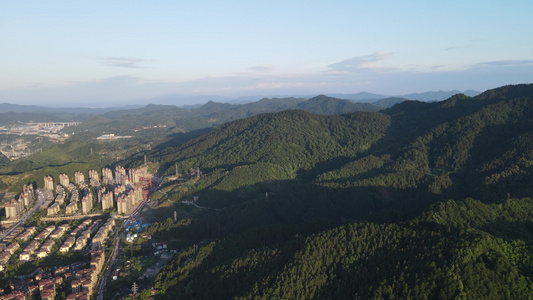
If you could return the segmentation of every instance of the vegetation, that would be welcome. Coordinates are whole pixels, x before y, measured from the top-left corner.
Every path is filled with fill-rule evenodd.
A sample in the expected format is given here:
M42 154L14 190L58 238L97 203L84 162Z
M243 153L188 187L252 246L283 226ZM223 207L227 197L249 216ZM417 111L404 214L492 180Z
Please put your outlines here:
M371 299L394 298L419 299L527 299L533 290L531 267L532 248L531 201L532 157L533 84L489 91L473 98L459 94L443 102L427 103L407 101L382 112L349 114L337 116L320 116L298 111L265 114L225 124L213 132L175 148L157 149L149 154L152 160L159 159L162 173L174 174L176 164L181 172L199 166L205 174L187 193L200 195L200 204L222 209L201 213L186 222L167 221L153 225L156 237L190 240L190 248L186 248L156 277L155 286L163 297L226 299L231 298L298 298Z
M115 114L127 118L161 115L160 121L173 120L153 135L158 141L138 154L122 153L128 159L119 162L127 167L143 164L145 155L160 174L169 177L179 173L183 180L165 181L157 195L157 201L162 204L156 221L146 231L156 240L166 240L182 248L156 277L153 284L162 299L457 299L531 299L533 289L533 85L516 85L490 90L476 97L457 95L441 102L405 101L383 111L344 112L345 102L320 96L308 101L293 99L293 106L310 107L320 115L294 109L258 114L259 108L242 120L243 111L228 104L209 103L198 109L204 115L195 117L198 124L209 121L213 126L233 117L233 121L192 134L195 124L179 125L195 113L188 110L154 106ZM181 206L170 203L199 196L198 204L175 220L171 214ZM140 260L130 258L130 265L124 268L133 281L144 267ZM125 249L125 256L148 255L148 249L135 244ZM261 100L263 107L281 107L279 100ZM149 296L146 290L134 297L143 300ZM88 158L80 159L79 164L92 164Z
M473 200L463 202L451 201L428 210L420 217L405 223L387 223L357 222L302 237L277 232L273 228L255 231L263 240L251 238L251 233L215 241L199 248L195 253L194 247L184 251L160 273L156 280L156 287L165 298L190 299L200 297L215 299L237 298L242 299L260 298L277 299L326 299L388 299L392 298L419 299L527 299L532 293L531 274L532 232L530 227L533 199L513 199L504 203L486 204ZM503 237L499 231L503 223L516 230L514 235ZM476 226L465 226L471 217L480 214L486 215L476 220ZM453 220L446 220L442 214L453 215ZM278 242L268 243L270 237ZM491 218L487 215L500 216Z

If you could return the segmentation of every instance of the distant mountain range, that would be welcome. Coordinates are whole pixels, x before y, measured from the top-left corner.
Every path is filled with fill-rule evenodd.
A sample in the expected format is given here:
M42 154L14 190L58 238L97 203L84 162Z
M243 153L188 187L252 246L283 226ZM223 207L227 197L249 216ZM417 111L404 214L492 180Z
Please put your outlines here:
M324 93L325 95L336 98L349 100L355 102L368 102L372 103L382 99L391 98L403 98L408 100L431 101L440 101L445 100L456 94L464 94L470 97L474 97L482 93L474 90L458 91L460 90L453 90L451 91L431 91L420 93L414 93L402 95L393 95L377 94L366 92L362 92L353 94L333 93ZM262 98L261 96L248 96L246 97L241 97L237 99L227 101L228 103L241 104L256 101ZM275 97L280 98L292 97L309 99L316 96L314 95L284 95Z
M54 114L58 113L65 114L63 113L86 115L93 115L102 114L111 111L129 109L142 107L142 105L130 105L118 107L97 108L77 107L72 107L68 108L62 107L51 107L31 105L22 105L6 103L0 103L0 113L14 112L15 113L41 113Z
M443 91L412 94L394 97L364 92L353 94L338 94L276 98L263 98L250 102L254 97L242 97L236 100L230 101L222 97L215 97L219 102L209 101L203 105L196 105L184 107L179 107L169 104L149 105L145 107L138 105L131 105L120 107L94 108L73 107L67 108L12 104L4 103L0 104L0 125L6 125L18 122L79 121L88 121L97 116L105 116L110 120L116 121L116 126L107 125L107 130L121 127L125 129L121 124L130 124L128 120L117 119L126 114L138 115L147 113L151 115L160 110L168 110L176 112L175 116L167 113L164 114L172 119L169 124L175 124L187 130L210 127L214 125L262 113L275 112L290 109L300 109L308 112L327 115L361 111L378 111L382 109L391 107L406 100L437 101L446 99L461 92L456 90L447 92ZM159 116L147 117L142 117L147 123L162 122L165 118L161 119L161 114L155 113ZM176 99L171 96L151 99L157 102L174 103ZM469 90L463 93L467 96L477 95L479 92ZM194 126L189 125L189 118L194 118Z
M129 109L142 107L143 106L133 106L135 105L119 107L97 108L84 108L80 107L64 108L47 107L31 105L23 105L4 103L0 103L0 125L6 125L21 122L51 122L74 121L83 121L93 116L100 115L108 112Z
M378 94L363 92L353 94L331 93L322 93L325 95L336 98L355 102L372 103L382 99L391 98L401 98L409 100L430 101L441 101L460 93L473 97L481 93L473 90L468 90L463 92L458 90L450 91L431 91L420 93L416 93L401 95L392 95ZM216 102L234 104L246 104L254 102L267 98L281 99L288 98L293 98L310 99L317 96L317 94L308 94L304 95L298 95L254 96L245 96L234 98L221 96L201 95L196 96L178 95L169 95L147 99L146 103L170 105L174 105L179 102L188 101L191 103L197 103L202 102L206 103L211 101ZM30 105L23 105L4 103L0 103L0 113L9 112L13 112L24 113L28 112L43 113L54 113L58 112L75 114L92 115L101 114L106 112L143 107L143 105L131 105L101 108L75 107L53 107ZM198 108L203 104L194 104L192 105L182 105L179 107L190 108Z

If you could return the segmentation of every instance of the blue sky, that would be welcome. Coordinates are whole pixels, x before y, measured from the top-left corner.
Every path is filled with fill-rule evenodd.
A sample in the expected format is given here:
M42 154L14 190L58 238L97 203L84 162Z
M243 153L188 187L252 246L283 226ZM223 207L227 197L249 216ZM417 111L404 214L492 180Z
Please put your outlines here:
M175 104L191 104L205 98L192 96L215 95L233 98L238 96L368 92L393 95L434 90L484 90L507 84L530 83L533 77L533 17L533 1L476 1L309 1L30 1L0 1L0 102L68 106L104 106L146 103L178 96Z

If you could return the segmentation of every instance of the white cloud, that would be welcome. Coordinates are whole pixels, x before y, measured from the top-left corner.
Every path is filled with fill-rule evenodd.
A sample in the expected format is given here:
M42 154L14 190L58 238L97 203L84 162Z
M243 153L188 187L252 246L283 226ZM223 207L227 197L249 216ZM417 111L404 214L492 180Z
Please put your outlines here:
M532 66L533 64L533 60L499 60L501 61L497 61L483 62L476 65L479 66L488 66L499 67L520 66Z
M385 60L390 57L393 53L385 52L376 52L369 55L359 56L344 60L327 66L330 70L326 72L334 71L335 72L362 73L374 72L379 70L384 71L389 71L394 69L392 68L376 64L376 62Z
M155 60L129 57L112 57L108 56L106 57L102 57L98 58L98 59L102 65L115 67L130 68L149 68L142 65L144 63L151 62L155 62Z
M273 65L270 65L267 64L263 65L259 65L251 67L249 69L256 72L261 72L263 73L272 71L276 69L277 68Z

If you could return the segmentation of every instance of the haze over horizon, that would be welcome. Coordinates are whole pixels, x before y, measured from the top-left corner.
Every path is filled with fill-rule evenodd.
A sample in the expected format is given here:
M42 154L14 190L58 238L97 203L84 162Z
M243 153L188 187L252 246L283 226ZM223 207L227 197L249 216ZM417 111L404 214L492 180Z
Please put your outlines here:
M70 106L111 106L147 103L150 99L178 96L175 105L198 104L200 96L209 95L231 98L254 95L270 96L295 94L348 93L370 92L378 94L395 95L442 90L484 90L508 84L530 83L533 72L533 36L528 32L533 25L529 12L533 11L533 3L529 1L492 2L480 1L429 3L423 1L378 1L374 2L348 1L264 1L184 2L158 1L140 3L92 1L87 3L59 1L45 3L34 1L12 1L4 3L0 15L0 33L3 41L0 50L3 60L0 75L0 103Z

